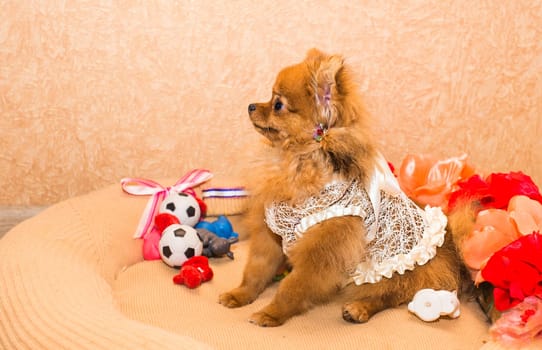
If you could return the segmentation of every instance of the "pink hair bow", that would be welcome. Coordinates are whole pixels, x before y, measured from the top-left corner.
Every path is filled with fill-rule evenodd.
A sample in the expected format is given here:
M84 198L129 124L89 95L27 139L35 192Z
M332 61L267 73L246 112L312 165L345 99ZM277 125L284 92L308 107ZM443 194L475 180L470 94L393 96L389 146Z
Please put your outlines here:
M153 221L160 204L167 195L172 191L179 193L183 192L195 195L193 188L211 179L213 175L208 170L196 169L189 172L182 177L172 186L165 187L154 181L140 178L125 178L121 179L121 184L123 191L129 194L141 196L142 195L151 195L139 222L133 238L141 238L151 231L154 223Z

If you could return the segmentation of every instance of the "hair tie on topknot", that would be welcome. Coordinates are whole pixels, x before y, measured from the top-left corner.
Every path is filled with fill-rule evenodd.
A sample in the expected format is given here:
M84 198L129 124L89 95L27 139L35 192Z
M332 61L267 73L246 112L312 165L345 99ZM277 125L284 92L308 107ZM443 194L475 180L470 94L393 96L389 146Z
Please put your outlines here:
M317 124L313 133L313 139L318 142L321 142L327 133L328 129L324 124L320 123L318 124Z

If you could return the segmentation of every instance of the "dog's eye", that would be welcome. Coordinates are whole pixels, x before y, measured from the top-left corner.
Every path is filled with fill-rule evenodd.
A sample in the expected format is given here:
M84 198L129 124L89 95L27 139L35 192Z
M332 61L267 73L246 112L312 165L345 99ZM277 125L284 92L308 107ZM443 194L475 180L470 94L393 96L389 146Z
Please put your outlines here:
M283 105L283 103L279 100L277 100L274 104L273 106L274 110L278 112L279 111L282 109Z

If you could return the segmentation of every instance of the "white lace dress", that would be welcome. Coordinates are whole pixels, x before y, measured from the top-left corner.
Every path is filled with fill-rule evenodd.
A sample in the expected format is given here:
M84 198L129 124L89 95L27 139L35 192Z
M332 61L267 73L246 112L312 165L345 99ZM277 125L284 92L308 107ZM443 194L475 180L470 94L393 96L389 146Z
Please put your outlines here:
M283 202L274 203L266 208L266 223L272 231L282 237L283 250L287 255L290 248L300 239L310 227L330 218L342 216L358 216L362 218L367 232L366 241L367 253L363 260L350 273L353 282L358 284L379 282L383 277L390 278L394 272L402 274L407 270L413 270L416 265L423 265L436 255L436 249L444 243L447 219L440 208L427 206L423 210L413 203L402 191L383 157L379 155L376 167L371 177L369 185L365 188L356 181L348 182L334 181L326 185L319 195L311 197L296 205L291 206Z

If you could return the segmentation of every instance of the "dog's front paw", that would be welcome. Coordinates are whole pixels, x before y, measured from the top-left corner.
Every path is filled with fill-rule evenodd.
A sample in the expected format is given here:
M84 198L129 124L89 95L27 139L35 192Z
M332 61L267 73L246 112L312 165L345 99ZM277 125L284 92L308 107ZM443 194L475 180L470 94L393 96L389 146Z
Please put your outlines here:
M343 305L342 312L343 319L349 322L356 323L364 323L368 321L370 317L369 313L362 303L358 302L353 302L351 303L347 303Z
M247 305L254 301L254 297L253 294L248 292L245 288L241 287L234 289L229 292L224 293L219 296L219 303L229 308L235 308Z
M279 326L283 324L283 322L272 316L263 311L258 311L260 312L255 313L249 318L249 322L256 325L263 327L274 327Z

